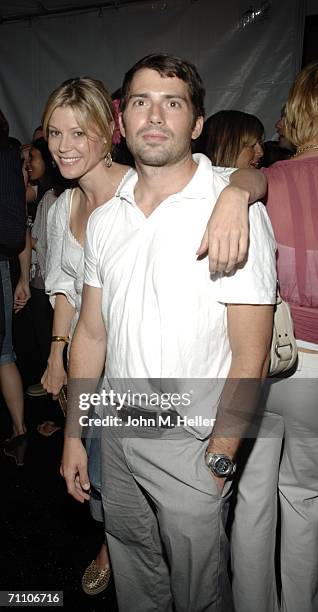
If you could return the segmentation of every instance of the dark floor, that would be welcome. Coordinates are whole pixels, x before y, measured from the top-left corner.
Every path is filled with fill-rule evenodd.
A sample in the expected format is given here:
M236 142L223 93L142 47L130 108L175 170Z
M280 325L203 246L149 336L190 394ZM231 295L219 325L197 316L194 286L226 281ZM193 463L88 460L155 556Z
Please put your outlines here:
M63 480L59 474L59 468L63 436L61 431L48 438L41 437L36 431L36 424L41 421L41 413L46 401L41 398L26 398L26 416L29 434L29 443L24 467L17 467L13 459L5 456L1 449L0 460L1 487L0 524L0 590L58 590L64 592L64 610L79 610L117 612L113 584L105 592L95 596L86 596L81 589L81 576L85 568L95 556L104 535L98 524L91 519L88 507L75 501L67 494ZM2 450L4 439L10 431L10 421L1 397L0 402L0 446Z

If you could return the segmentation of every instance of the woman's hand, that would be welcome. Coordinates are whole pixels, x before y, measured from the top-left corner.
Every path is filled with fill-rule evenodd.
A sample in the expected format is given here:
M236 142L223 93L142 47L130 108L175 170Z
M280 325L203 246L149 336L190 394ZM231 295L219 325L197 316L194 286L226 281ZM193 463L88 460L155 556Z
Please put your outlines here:
M230 273L238 265L244 262L247 254L249 233L248 216L249 193L241 188L235 186L229 185L220 193L210 218L199 248L196 254L200 257L204 256L208 251L210 273L214 274L218 272Z
M62 387L67 384L67 374L64 368L63 362L63 358L62 353L61 355L49 356L48 363L47 367L41 379L41 383L48 393L52 393L54 399L56 399Z
M14 294L13 309L15 313L19 312L26 304L29 299L30 299L31 295L29 284L20 278L15 289Z

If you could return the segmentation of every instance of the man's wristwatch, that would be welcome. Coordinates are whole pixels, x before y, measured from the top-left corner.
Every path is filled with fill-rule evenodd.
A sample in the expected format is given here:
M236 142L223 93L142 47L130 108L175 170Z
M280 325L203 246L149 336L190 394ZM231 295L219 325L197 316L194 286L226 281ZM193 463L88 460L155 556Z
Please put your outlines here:
M205 455L205 462L207 466L210 470L214 476L221 478L227 478L231 476L235 473L236 469L236 465L234 461L228 456L224 454L216 453L212 453L206 450Z

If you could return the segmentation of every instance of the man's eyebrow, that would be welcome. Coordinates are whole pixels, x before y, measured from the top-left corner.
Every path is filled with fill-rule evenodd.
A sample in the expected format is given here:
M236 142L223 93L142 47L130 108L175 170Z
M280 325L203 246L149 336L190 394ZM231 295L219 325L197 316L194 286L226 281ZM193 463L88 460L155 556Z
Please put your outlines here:
M148 94L144 93L137 93L139 94L135 93L137 94L129 94L128 98L130 99L139 97L143 98L147 98L148 96Z
M178 99L182 100L186 102L188 102L188 98L179 94L165 94L165 98L170 99Z
M188 102L188 98L179 94L162 94L162 98L163 97L166 99L178 99ZM134 93L129 95L128 99L139 98L147 98L152 94L148 93Z

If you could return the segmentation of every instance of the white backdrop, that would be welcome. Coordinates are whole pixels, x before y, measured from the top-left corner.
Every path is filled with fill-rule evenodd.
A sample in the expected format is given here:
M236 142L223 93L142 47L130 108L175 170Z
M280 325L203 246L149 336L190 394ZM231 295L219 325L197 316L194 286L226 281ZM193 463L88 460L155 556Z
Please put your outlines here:
M256 9L262 6L262 1L236 0L223 0L219 3L212 0L149 0L136 5L69 16L54 16L35 19L29 22L0 24L0 107L8 118L11 128L10 133L24 142L29 141L33 130L40 122L42 109L48 95L62 81L73 76L88 75L102 79L111 92L119 87L124 73L133 63L147 53L157 51L170 52L189 59L196 64L204 80L207 92L206 105L206 117L220 109L234 108L257 114L265 125L268 139L273 136L275 122L301 61L304 0L272 0L266 17L254 20L244 28L239 28L240 17L252 6Z

